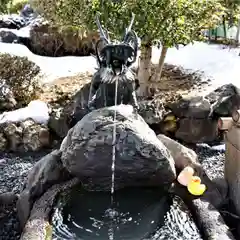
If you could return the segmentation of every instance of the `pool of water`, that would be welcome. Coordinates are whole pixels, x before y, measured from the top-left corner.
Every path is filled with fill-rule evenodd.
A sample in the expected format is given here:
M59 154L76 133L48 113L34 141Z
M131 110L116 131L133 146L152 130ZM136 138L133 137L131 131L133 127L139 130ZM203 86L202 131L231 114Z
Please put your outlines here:
M68 196L60 197L53 214L52 220L53 228L53 240L145 240L156 240L160 239L173 240L202 240L201 235L194 222L189 211L180 198L173 196L167 195L159 189L128 189L117 191L115 194L113 206L111 203L111 198L110 193L98 192L88 192L75 188Z

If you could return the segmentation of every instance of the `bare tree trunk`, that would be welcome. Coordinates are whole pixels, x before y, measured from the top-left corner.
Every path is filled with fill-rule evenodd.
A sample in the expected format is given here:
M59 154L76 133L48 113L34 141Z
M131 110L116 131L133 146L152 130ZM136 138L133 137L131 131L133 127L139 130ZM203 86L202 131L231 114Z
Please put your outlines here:
M239 17L237 30L236 37L236 44L238 45L239 44L240 30L240 19Z
M218 28L216 28L215 33L215 40L216 42L218 38L217 34L218 36Z
M211 42L211 29L209 27L208 34L208 41Z
M226 21L225 17L224 15L222 21L224 33L224 41L228 40L227 39L227 34Z
M163 68L167 52L168 48L169 47L163 46L162 47L161 54L159 60L155 75L154 76L153 82L159 82L161 78Z
M138 91L138 95L143 97L148 95L148 90L149 80L151 76L151 67L152 49L152 44L150 43L146 43L148 44L142 44L141 49L140 62L138 68L138 78L140 86L140 88Z

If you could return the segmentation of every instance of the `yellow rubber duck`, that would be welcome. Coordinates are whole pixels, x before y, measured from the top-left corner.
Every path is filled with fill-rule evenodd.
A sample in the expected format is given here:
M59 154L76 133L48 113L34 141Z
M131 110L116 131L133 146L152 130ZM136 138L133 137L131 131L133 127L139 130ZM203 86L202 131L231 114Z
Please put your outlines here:
M177 120L175 116L171 114L169 115L167 115L164 120L165 121L172 121L176 122Z
M195 196L199 196L203 194L206 190L206 185L202 184L201 183L201 179L197 176L192 176L191 181L188 183L187 188L190 193Z

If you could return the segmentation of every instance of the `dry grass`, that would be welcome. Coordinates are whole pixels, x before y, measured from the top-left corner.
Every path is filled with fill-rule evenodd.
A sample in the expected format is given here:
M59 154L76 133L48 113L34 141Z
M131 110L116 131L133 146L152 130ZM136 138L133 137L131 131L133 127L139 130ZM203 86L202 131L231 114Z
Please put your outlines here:
M92 76L89 72L85 74L80 74L75 76L67 77L62 77L55 80L50 84L48 86L47 83L44 87L44 92L40 95L40 99L46 102L51 103L60 103L63 101L70 101L77 91L79 91L84 85L90 81L91 81Z
M195 73L184 73L183 69L177 67L172 65L165 65L162 76L161 80L157 83L150 83L151 89L155 94L155 98L160 98L164 102L173 102L178 100L184 95L189 94L189 92L197 91L197 92L204 88L208 83L207 81L202 81L201 76ZM56 102L69 101L82 86L90 81L91 81L92 75L89 73L88 73L70 77L59 78L53 81L51 85L46 85L44 89L44 93L41 95L41 99L46 101L50 103ZM151 70L154 71L155 67L154 65Z

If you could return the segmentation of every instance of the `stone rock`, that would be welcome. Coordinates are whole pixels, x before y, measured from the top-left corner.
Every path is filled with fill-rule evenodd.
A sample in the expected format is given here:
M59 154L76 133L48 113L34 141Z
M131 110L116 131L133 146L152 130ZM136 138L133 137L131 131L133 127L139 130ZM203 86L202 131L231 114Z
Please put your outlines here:
M8 142L8 149L11 151L17 151L19 148L22 142L22 138L23 130L21 127L17 126L13 123L8 123L10 124L4 124L3 127L3 132Z
M174 140L164 135L160 134L156 136L158 137L158 138L165 146L170 152L175 162L175 166L177 170L181 171L182 170L186 167L189 166L193 167L193 168L196 172L200 173L202 172L202 168L200 163L198 162L198 158L197 154L193 150L186 147Z
M51 215L53 208L60 193L65 192L72 188L76 185L79 184L79 180L76 178L74 178L70 180L69 181L54 185L45 192L43 194L40 198L36 200L32 208L31 213L26 224L22 225L24 226L23 232L22 230L21 240L40 240L49 238L49 229L51 233L51 226L49 223L49 216Z
M61 151L56 150L45 156L34 165L29 174L24 189L21 193L19 197L17 204L17 209L19 218L22 226L24 226L27 220L31 210L33 203L47 190L52 186L67 180L70 178L69 174L65 171L62 165L61 160Z
M207 143L212 142L218 140L218 131L217 120L210 119L198 119L184 118L179 120L179 127L175 134L176 139L182 140L183 142L190 143Z
M35 151L39 150L44 147L49 147L50 145L50 136L48 128L44 125L43 124L41 125L36 123L32 120L31 119L27 119L27 120L17 123L5 123L1 126L3 133L3 139L4 140L0 141L3 146L7 145L8 149L9 150L14 152L17 151ZM6 139L6 144L4 139Z
M18 198L18 194L16 194L13 192L6 192L4 193L0 193L0 221L1 223L1 219L8 218L10 212L13 211L14 208L16 204L16 202Z
M227 194L228 190L226 187L227 186L219 185L219 182L212 180L207 176L205 172L204 173L201 179L203 184L204 183L207 187L207 190L202 197L202 199L211 203L215 208L219 209L228 201Z
M87 83L76 93L73 99L73 105L72 107L73 109L69 117L70 117L69 122L69 127L73 127L79 121L87 114L91 111L88 108L89 92L91 84L92 83Z
M0 206L8 205L12 204L17 201L17 200L19 196L13 192L8 192L4 193L1 193L0 196Z
M3 111L10 110L14 108L17 104L16 99L15 101L14 95L12 91L10 86L7 84L5 80L1 79L0 80L0 112Z
M153 99L155 100L143 100L138 102L139 104L139 108L138 112L140 116L142 116L146 123L150 125L155 124L157 124L161 122L165 113L164 107L162 102L158 99ZM74 97L73 104L73 110L71 115L70 126L71 127L72 127L87 114L91 111L88 108L89 92L91 83L87 83L89 84L86 84L78 91ZM136 80L136 84L137 86L137 82Z
M240 109L240 89L238 88L232 84L227 84L218 88L206 96L204 98L208 99L212 106L212 115L214 118L223 117L227 117L232 116L232 112L236 110Z
M192 201L192 211L194 216L197 221L198 228L199 226L203 232L204 239L214 239L235 240L235 239L230 229L226 224L223 219L220 213L210 202L202 200L203 199L196 199Z
M201 96L197 96L199 97L195 97L188 99L182 99L178 102L169 104L167 107L170 108L174 115L178 117L179 118L198 118L196 119L208 118L210 113L211 113L211 106L210 101Z
M214 178L212 181L215 185L224 199L228 200L228 193L229 189L228 188L228 184L226 180L227 179L221 178Z
M71 118L72 109L72 105L70 103L70 106L60 107L56 107L52 108L52 110L50 114L50 117L48 125L49 127L58 137L63 138L67 135L68 132L71 127L71 126L70 122L74 120ZM75 123L74 124L75 126Z
M0 16L0 28L17 29L19 29L25 26L25 23L24 18L23 18L16 14L12 14L10 15L4 15Z
M171 183L176 177L174 161L169 151L157 137L155 133L151 130L142 117L135 113L133 107L129 105L117 105L119 106L108 107L96 110L90 113L80 120L73 128L69 130L68 134L62 143L60 148L63 153L61 158L64 166L71 174L79 178L86 188L97 190L111 190L112 160L113 128L114 124L113 117L116 110L116 144L115 189L130 186L165 186Z
M19 39L17 35L9 29L0 29L0 42L7 43L18 43L19 41Z
M25 151L36 151L44 147L48 147L50 144L50 135L47 127L43 125L37 124L33 121L32 120L29 120L22 122L21 125L23 128L23 146Z
M0 133L0 151L5 151L7 147L7 143L8 143L6 138L5 137L3 133Z
M163 103L158 99L154 99L156 100L149 100L139 101L139 108L138 112L140 116L142 116L146 123L147 123L150 125L155 124L159 124L163 119L165 112L166 114Z

